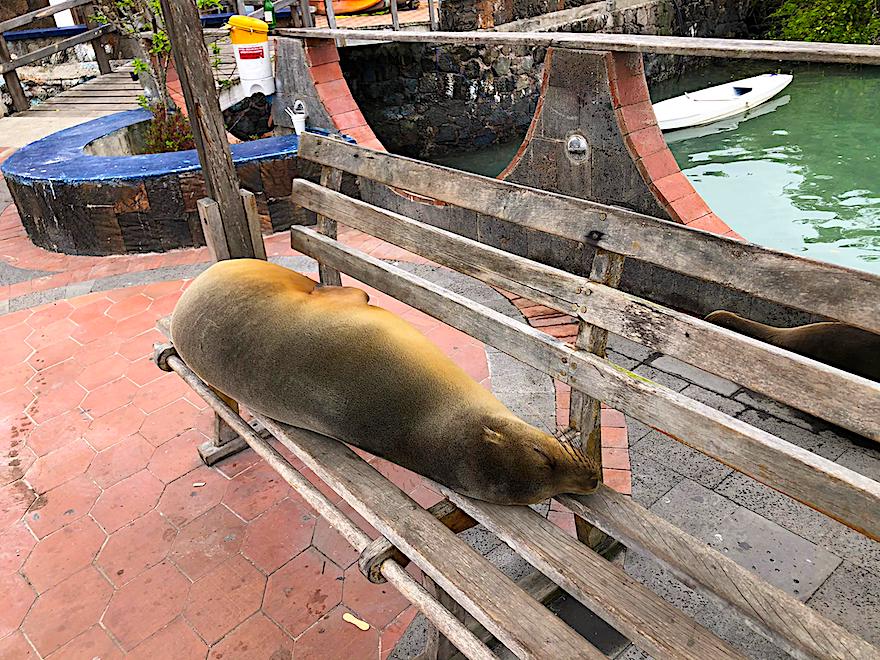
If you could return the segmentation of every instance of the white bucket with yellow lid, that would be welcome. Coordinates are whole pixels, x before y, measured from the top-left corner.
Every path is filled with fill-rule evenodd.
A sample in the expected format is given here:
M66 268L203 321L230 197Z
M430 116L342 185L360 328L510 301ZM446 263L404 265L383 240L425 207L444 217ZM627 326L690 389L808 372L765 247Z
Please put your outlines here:
M234 15L229 20L230 35L241 85L246 97L258 92L268 95L275 93L275 85L271 57L270 45L268 36L269 28L268 24L262 20L246 16Z

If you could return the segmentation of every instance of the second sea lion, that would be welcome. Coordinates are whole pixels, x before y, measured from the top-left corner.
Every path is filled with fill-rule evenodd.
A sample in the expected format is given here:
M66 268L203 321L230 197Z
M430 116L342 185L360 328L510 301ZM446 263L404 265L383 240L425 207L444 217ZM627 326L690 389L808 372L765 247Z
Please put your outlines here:
M474 498L501 504L532 504L562 493L587 494L597 489L600 467L581 451L520 420L404 319L369 303L365 291L348 287L317 287L314 281L286 268L259 260L238 259L219 262L200 275L183 294L172 316L172 337L179 355L201 378L228 396L273 419L344 441L409 469Z
M774 327L744 318L732 312L720 310L705 316L708 321L843 370L876 381L880 381L880 337L876 334L839 322L821 322L789 328Z

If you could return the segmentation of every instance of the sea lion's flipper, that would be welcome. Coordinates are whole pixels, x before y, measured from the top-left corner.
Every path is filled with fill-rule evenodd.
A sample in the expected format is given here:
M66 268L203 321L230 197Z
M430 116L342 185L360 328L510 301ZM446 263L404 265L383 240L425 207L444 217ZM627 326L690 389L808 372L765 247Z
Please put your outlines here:
M369 295L361 289L355 287L337 286L325 286L313 289L311 295L320 297L329 300L338 301L342 303L357 304L367 304L369 301Z

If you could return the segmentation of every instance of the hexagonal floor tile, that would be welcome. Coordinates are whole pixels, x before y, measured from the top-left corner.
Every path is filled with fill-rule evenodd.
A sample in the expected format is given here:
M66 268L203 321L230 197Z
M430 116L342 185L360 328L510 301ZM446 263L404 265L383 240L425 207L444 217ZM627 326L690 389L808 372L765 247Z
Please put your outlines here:
M167 485L157 507L175 526L179 527L196 518L220 503L228 484L228 480L217 472L205 466L201 466ZM200 486L194 484L205 484Z
M147 569L165 559L177 534L177 530L156 511L151 511L129 525L118 530L112 534L98 556L97 563L116 586L120 586L139 575Z
M280 502L250 523L247 528L244 542L242 546L242 553L266 574L272 573L310 545L317 518L301 498L294 496Z
M245 524L226 508L218 505L182 528L174 542L169 556L189 579L196 580L209 572L239 551L244 536Z
M87 514L91 509L100 494L99 488L90 480L81 475L42 495L31 505L26 517L29 526L39 539Z
M80 410L71 410L49 420L34 427L27 439L28 446L39 456L47 454L81 437L89 426L90 420Z
M210 660L252 660L256 658L270 658L274 660L293 660L294 641L269 619L261 613L257 613L228 635L219 643L212 648L209 656Z
M250 520L262 513L287 496L291 489L288 485L274 469L263 461L237 475L231 482L224 497L223 502L238 515L246 520Z
M114 532L154 508L163 491L164 484L147 470L142 470L117 483L102 493L92 510L92 515L104 528L108 532Z
M60 448L43 456L36 460L27 473L27 480L38 493L44 493L68 481L78 475L86 471L95 455L94 451L83 439L77 439Z
M184 615L201 637L211 644L217 642L231 630L260 609L266 582L266 577L241 555L236 555L195 582L191 588Z
M26 560L36 543L35 539L23 522L18 522L0 531L0 574L12 573L18 570Z
M136 432L94 456L86 475L102 488L107 489L127 477L145 468L154 452L154 447Z
M95 419L91 423L83 435L90 445L98 451L102 451L116 444L121 440L139 432L147 415L131 404L128 404L117 408Z
M116 660L124 657L123 651L118 647L105 630L98 625L95 625L66 644L49 656L49 660L79 660L88 658L92 660Z
M343 574L339 568L311 547L301 553L272 575L269 579L265 596L263 610L277 622L290 634L295 637L299 635L340 602L343 588L342 581Z
M185 605L190 583L170 562L165 561L149 569L122 587L114 594L102 621L125 649L130 650L179 616Z
M324 660L348 660L355 658L366 660L379 660L379 631L374 627L364 631L343 619L343 614L348 610L343 606L339 606L328 613L297 639L295 649L297 656L305 658L320 658Z
M97 524L87 515L46 537L35 547L24 566L24 573L38 593L42 593L90 564L103 544L106 536Z
M200 466L202 462L198 452L198 447L208 439L198 430L189 430L173 438L158 446L149 462L148 469L156 476L165 483L169 483Z
M0 612L0 637L10 634L19 626L36 598L36 594L23 577L16 573L0 576L0 591L3 595L4 605Z
M8 658L16 660L38 660L38 655L19 631L0 639L0 658Z
M346 570L344 576L342 603L360 618L373 626L381 629L386 627L409 605L409 601L388 583L374 584L368 581L361 573L358 566L354 565Z
M94 625L99 619L111 597L112 587L98 572L95 568L90 566L75 574L41 595L28 613L22 628L39 652L45 656L57 649Z
M180 434L194 427L199 413L198 409L186 400L181 399L148 415L141 429L141 433L153 446L159 446Z
M173 654L174 660L204 660L208 651L208 647L197 635L182 617L178 617L166 626L135 647L127 656L131 660L154 660L168 656L169 649L174 649Z

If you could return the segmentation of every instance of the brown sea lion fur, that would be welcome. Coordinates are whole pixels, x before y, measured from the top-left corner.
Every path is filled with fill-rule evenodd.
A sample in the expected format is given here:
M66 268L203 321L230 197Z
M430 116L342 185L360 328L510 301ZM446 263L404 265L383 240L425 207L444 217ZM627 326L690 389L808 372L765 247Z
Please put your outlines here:
M367 293L352 287L317 287L312 280L280 266L261 261L240 259L219 262L200 275L184 293L172 315L172 337L181 358L206 382L251 409L277 420L342 440L412 470L473 498L504 504L531 504L561 493L590 493L597 487L598 467L579 451L519 419L412 326L390 312L368 304Z
M863 377L880 382L880 337L876 334L839 322L821 322L789 328L774 327L744 318L728 311L716 311L706 316L706 320L749 336Z

